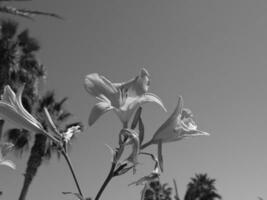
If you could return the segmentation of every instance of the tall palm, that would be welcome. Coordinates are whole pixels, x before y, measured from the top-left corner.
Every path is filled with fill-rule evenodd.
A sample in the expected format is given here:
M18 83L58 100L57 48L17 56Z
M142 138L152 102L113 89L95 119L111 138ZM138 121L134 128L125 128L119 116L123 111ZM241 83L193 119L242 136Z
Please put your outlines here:
M43 159L49 159L54 151L60 157L60 153L57 148L57 145L55 144L44 135L36 132L34 144L31 149L30 157L29 157L25 174L24 181L19 200L25 200L29 188L33 180L37 173L38 169L42 164ZM38 119L46 130L48 126L44 116L43 111L44 107L47 108L52 118L59 130L65 131L71 125L64 122L72 115L64 109L63 105L67 98L63 98L62 100L58 101L55 100L55 96L54 92L48 92L45 96L40 99L36 110L36 114Z
M39 100L39 95L38 93L39 89L38 84L41 78L44 78L46 74L45 68L37 60L35 54L40 48L37 40L29 36L29 31L27 30L18 33L18 24L13 21L5 20L1 22L0 37L0 93L2 93L5 85L9 84L15 92L22 83L25 86L22 100L23 105L30 113L35 112L39 115L39 120L45 125L44 117L42 114L42 110L44 106L48 107L49 111L57 124L59 124L71 115L67 112L62 111L62 106L66 99L66 97L57 103L54 98L54 93L47 94L44 98ZM21 196L25 198L27 191L32 180L31 175L37 173L37 169L43 163L35 160L35 158L44 158L42 157L50 158L55 146L43 136L41 135L36 135L35 139L35 143L32 148L30 158L28 162L28 166L34 166L33 168L28 167L26 171L25 182ZM30 135L28 131L21 129L9 129L5 135L8 141L13 142L17 151L20 155L29 148ZM4 124L4 120L0 120L0 131ZM36 102L38 102L37 111L36 110ZM35 162L35 166L31 165ZM47 148L48 145L51 148Z
M62 19L62 17L57 14L53 13L40 11L34 10L24 9L18 8L11 6L7 5L3 5L3 2L18 1L16 2L28 1L30 0L0 0L0 12L8 14L10 14L27 18L31 19L36 15L41 15L48 16L60 19Z
M196 174L195 177L191 178L191 180L187 186L187 189L185 195L184 200L210 200L221 199L221 196L217 193L217 189L215 187L215 179L210 179L207 174Z

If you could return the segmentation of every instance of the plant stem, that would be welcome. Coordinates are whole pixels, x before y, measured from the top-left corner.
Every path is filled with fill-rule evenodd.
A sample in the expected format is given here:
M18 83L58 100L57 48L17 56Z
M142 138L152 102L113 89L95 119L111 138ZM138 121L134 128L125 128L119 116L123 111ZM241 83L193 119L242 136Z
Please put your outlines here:
M81 189L79 185L78 180L76 176L71 162L69 157L67 153L62 149L61 152L65 159L68 165L74 180L79 193L83 198L83 195Z
M99 200L100 197L106 187L113 177L115 168L116 167L116 163L114 162L113 161L110 169L110 171L103 184L97 194L95 198L95 200Z

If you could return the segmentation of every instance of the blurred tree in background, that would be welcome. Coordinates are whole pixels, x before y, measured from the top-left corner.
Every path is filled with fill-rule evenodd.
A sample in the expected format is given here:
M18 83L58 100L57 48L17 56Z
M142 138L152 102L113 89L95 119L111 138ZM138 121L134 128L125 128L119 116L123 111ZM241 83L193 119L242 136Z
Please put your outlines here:
M11 20L2 20L0 26L0 56L0 94L2 94L5 85L10 85L15 92L24 83L24 92L22 98L23 105L31 114L33 106L38 99L38 87L40 80L45 79L46 75L46 71L42 64L38 61L36 57L36 53L40 48L39 44L36 39L29 36L29 32L27 29L22 31L18 33L18 24ZM26 142L29 137L26 130L18 130L12 134L21 136L17 142L17 146L25 146L29 145ZM2 129L5 122L1 119L0 128L0 135L2 135Z
M195 177L191 178L191 181L188 183L187 188L185 195L184 200L210 200L221 199L221 197L217 192L217 190L215 186L215 181L217 180L209 178L207 174L196 174Z
M36 133L34 143L31 149L30 157L29 157L25 173L24 181L19 200L25 200L29 188L33 180L36 175L39 168L42 164L44 159L49 160L54 152L60 159L61 152L57 149L57 145L47 138L44 134L40 133ZM43 110L46 106L55 124L62 132L66 131L69 127L78 125L81 127L83 126L79 122L68 124L65 123L72 114L65 109L64 108L64 104L67 99L68 98L64 98L59 101L55 100L55 92L47 92L44 96L39 99L36 110L37 112L36 114L38 119L42 124L47 131L48 126L45 117L43 113Z
M217 194L217 190L215 187L215 179L210 179L207 174L196 174L187 185L187 189L185 193L184 200L212 200L221 199L221 195ZM172 199L177 200L181 200L178 194L178 191L177 187L176 182L174 179L174 184L175 194L173 199L172 196L172 188L167 186L169 185L167 184L161 184L159 179L146 183L141 193L141 200L170 200Z
M172 192L172 188L167 186L169 185L167 184L161 184L159 180L153 180L153 181L146 183L141 193L141 200L169 200L173 199L171 198Z
M46 70L36 57L36 53L40 48L38 41L34 38L30 37L28 29L18 32L18 25L16 22L9 20L2 20L0 26L0 78L0 94L2 94L5 85L10 85L13 90L15 91L24 84L24 90L22 100L23 105L29 112L35 114L46 130L47 128L45 117L42 110L46 107L59 130L65 131L72 125L78 125L82 127L79 122L68 124L65 123L71 115L63 106L67 99L68 98L64 98L59 101L56 101L54 92L47 92L43 97L39 95L40 90L39 85L40 81L46 78ZM44 158L48 160L55 151L59 156L60 154L54 144L43 135L36 133L34 143L31 149L31 153L27 165L24 182L19 200L26 199L26 195L30 185L38 170L41 165ZM30 133L26 130L17 128L7 129L4 136L6 140L13 143L18 156L23 154L22 153L28 150L30 145ZM2 140L2 132L4 124L4 120L0 120L0 135Z

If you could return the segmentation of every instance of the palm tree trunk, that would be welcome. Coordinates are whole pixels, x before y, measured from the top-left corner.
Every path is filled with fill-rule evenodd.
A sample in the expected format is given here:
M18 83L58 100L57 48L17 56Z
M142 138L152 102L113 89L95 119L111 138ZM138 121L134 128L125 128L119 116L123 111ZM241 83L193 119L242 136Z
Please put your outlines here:
M25 174L23 186L19 197L19 200L26 200L26 196L28 192L30 186L32 182L34 177L35 177L39 167L40 167L42 163L42 159L44 155L45 151L46 139L47 139L45 135L41 134L36 134L35 137L35 141L33 146L31 149L31 153L27 163L27 166Z
M8 63L6 63L6 60L1 58L0 61L1 70L0 71L0 94L2 94L4 89L4 86L8 83L9 77L9 73L10 67ZM1 54L3 53L1 50Z

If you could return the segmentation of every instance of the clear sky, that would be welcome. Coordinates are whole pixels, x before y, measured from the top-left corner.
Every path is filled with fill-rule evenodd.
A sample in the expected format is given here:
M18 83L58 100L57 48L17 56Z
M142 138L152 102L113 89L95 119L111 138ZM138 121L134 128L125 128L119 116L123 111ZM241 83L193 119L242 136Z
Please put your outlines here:
M163 146L165 173L161 175L162 181L171 183L174 177L177 181L180 194L183 197L189 179L196 173L207 172L210 177L215 178L218 191L226 200L251 200L261 196L267 199L267 156L267 131L264 127L267 123L267 55L267 1L263 0L133 0L45 0L47 1L35 0L31 2L13 3L12 5L55 12L65 17L65 22L40 16L33 21L18 18L21 28L28 27L32 35L40 40L42 48L38 56L48 70L47 88L55 89L59 97L68 96L67 108L76 115L75 120L80 120L87 124L88 115L96 100L85 92L82 84L85 74L98 72L115 81L127 80L135 76L142 66L146 66L151 75L151 91L160 96L169 112L165 114L157 105L149 104L144 106L144 120L146 131L145 140L149 140L162 122L169 116L176 105L178 94L183 96L186 107L192 110L200 129L211 133L210 137L195 138L168 144ZM114 113L110 112L101 118L74 141L71 153L71 158L80 180L84 193L88 196L94 197L107 174L110 166L110 154L105 145L115 146L118 140L117 136L120 129L120 123ZM41 167L29 191L28 200L63 199L70 200L73 198L62 195L62 191L77 191L63 159L58 162L55 158ZM131 182L150 172L154 164L149 160L141 159L141 164L135 177L130 173L124 176L114 179L104 192L102 199L118 199L139 200L142 187L126 186ZM28 157L26 153L21 160L11 156L18 166L17 170L13 171L5 167L0 167L0 189L4 191L3 200L17 200L23 181L23 175ZM146 149L151 152L156 152L155 145ZM1 18L8 16L1 14Z

